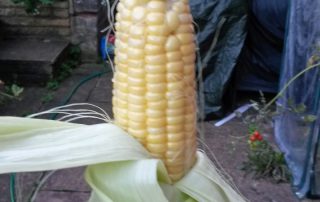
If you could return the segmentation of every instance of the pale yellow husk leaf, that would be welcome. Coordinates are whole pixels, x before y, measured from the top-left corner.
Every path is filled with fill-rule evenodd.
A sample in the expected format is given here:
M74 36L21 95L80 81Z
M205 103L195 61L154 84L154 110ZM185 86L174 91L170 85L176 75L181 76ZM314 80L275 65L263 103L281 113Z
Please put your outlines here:
M59 169L89 165L86 171L85 177L92 190L90 202L102 202L106 201L123 202L163 202L167 201L180 202L206 201L221 202L240 202L245 200L222 179L211 162L202 151L197 153L197 162L187 175L175 184L171 184L170 180L164 165L160 160L151 158L147 151L133 138L120 128L112 124L85 125L38 119L10 117L0 117L0 173L40 171Z

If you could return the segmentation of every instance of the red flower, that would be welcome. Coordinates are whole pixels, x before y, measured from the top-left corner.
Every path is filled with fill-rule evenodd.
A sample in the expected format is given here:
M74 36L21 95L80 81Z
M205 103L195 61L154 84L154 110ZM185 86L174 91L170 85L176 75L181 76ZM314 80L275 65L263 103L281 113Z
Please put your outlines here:
M253 136L254 136L256 140L261 141L263 138L259 132L257 131L256 130L253 134Z
M263 138L261 134L257 131L253 132L255 133L251 133L253 134L249 136L251 137L249 138L250 142L261 141L263 140Z
M253 142L256 140L256 137L253 135L250 136L250 141Z

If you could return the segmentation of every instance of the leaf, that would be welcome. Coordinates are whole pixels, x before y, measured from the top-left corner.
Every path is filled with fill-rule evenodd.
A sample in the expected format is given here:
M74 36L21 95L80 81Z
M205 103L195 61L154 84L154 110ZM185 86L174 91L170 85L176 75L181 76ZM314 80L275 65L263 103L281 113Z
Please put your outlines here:
M169 187L170 180L164 166L160 160L152 159L143 160L119 162L101 164L97 165L89 166L85 173L86 180L93 189L94 193L94 198L91 197L90 202L112 201L149 202L151 198L153 202L160 202L169 201L161 188L160 183L167 184ZM158 182L158 175L163 176ZM174 200L169 200L179 202L181 198L179 196L178 201Z
M24 88L17 86L19 85L13 84L11 87L11 92L13 96L17 97L23 92Z
M307 123L311 123L317 120L317 116L313 115L306 115L302 117L302 120Z
M215 166L206 155L202 152L198 151L197 156L197 161L193 168L187 173L187 175L174 185L181 191L195 199L197 201L204 201L227 202L227 201L234 202L243 202L246 200L228 184L224 178L220 175Z
M121 129L113 124L84 125L37 119L6 117L0 117L0 156L1 162L0 169L0 173L36 171L40 171L74 167L99 163L104 162L130 160L145 159L150 157L146 150L134 139Z
M306 110L306 105L302 103L298 104L294 109L294 111L297 113L304 113Z

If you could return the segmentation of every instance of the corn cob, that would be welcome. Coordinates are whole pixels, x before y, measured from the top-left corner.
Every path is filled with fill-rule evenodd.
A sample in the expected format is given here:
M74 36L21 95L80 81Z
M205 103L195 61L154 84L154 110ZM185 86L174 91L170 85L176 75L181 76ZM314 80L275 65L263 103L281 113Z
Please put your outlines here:
M194 71L195 67L195 52L194 33L188 0L120 0L117 9L116 19L115 70L113 81L113 110L115 123L121 127L143 144L153 156L162 160L165 164L170 176L173 181L180 179L191 167L195 161L196 145L196 112Z

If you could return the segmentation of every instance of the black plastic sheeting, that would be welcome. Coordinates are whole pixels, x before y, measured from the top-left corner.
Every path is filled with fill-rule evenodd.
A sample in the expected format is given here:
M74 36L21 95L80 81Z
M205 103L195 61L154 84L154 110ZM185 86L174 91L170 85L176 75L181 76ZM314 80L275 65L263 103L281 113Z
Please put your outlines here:
M281 149L285 154L286 160L291 171L293 179L292 183L294 190L298 197L320 197L320 150L319 146L320 124L320 66L307 72L292 83L278 102L278 109L280 114L275 120L275 132L277 141ZM290 1L289 12L287 24L287 30L280 84L280 89L284 87L289 81L292 78L308 66L320 63L320 0L300 0L298 1Z
M247 6L247 0L196 0L190 2L191 11L198 28L197 39L200 50L200 58L202 65L197 67L198 72L202 77L202 81L200 81L203 86L202 92L204 97L205 104L204 109L206 117L218 117L223 115L224 113L222 104L229 104L223 101L223 97L226 92L231 80L231 76L234 70L246 36Z
M278 90L279 76L280 74L285 33L287 12L289 0L267 0L269 1L261 0L255 0L250 2L249 7L249 14L247 28L248 33L244 47L241 54L237 68L237 76L236 87L238 90L253 91L260 91L272 93L276 93Z

